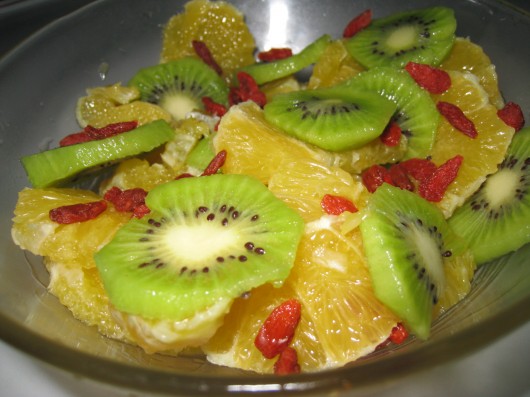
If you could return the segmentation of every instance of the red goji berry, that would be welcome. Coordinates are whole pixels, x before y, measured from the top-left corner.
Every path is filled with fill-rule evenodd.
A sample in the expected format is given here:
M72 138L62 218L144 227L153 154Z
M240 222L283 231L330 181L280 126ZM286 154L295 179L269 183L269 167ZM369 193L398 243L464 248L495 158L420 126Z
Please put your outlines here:
M295 330L300 320L301 314L301 304L295 299L291 299L284 302L274 309L263 323L254 341L256 348L262 353L264 357L269 359L276 356L286 349L293 338Z
M446 161L445 163L438 167L431 177L420 183L418 190L420 196L431 202L437 202L441 201L450 183L456 178L459 169L463 161L463 156L457 154L456 156Z
M437 168L435 164L429 159L416 158L412 158L403 161L400 163L400 167L404 168L407 174L411 176L420 183L431 177Z
M140 209L138 208L145 205L145 199L147 192L140 188L136 188L123 190L115 186L105 192L104 199L112 203L118 212L131 212L135 216L145 212L145 208Z
M293 53L291 49L289 48L273 48L267 51L263 51L258 53L258 59L261 61L265 62L269 62L283 59L291 57Z
M391 121L380 136L381 142L387 146L393 147L399 144L401 138L402 132L401 128L397 122Z
M222 151L218 152L205 169L201 175L202 176L207 176L212 175L218 172L219 170L224 164L226 160L227 154L226 150L220 150Z
M433 67L429 65L412 62L408 62L405 69L416 82L416 83L429 92L433 94L441 94L449 89L451 85L451 79L448 73L441 69Z
M116 135L135 129L138 125L137 121L128 121L126 122L113 123L101 128L96 128L89 125L84 128L83 131L71 134L63 138L58 144L62 147L85 142L107 138Z
M393 184L392 180L388 171L385 167L376 164L365 170L361 175L362 181L367 190L372 193L380 186L385 182L391 184Z
M177 180L187 178L194 177L194 175L189 173L183 173L174 178L176 179L174 180Z
M409 334L405 327L404 327L402 323L398 323L394 328L393 326L391 333L389 337L389 339L392 343L399 344L403 343L407 338L408 338Z
M194 40L191 42L195 52L203 61L205 63L213 69L217 74L221 76L223 72L221 68L214 58L206 44L203 41Z
M372 12L369 8L352 19L346 26L343 32L343 38L351 38L361 30L365 28L370 25L372 18Z
M237 78L239 85L238 87L231 87L229 94L229 101L231 105L246 101L251 100L258 104L260 107L264 107L267 101L265 94L260 90L258 85L252 76L245 72L241 71L237 73Z
M476 138L478 134L473 122L469 119L467 117L459 107L453 104L446 102L441 101L437 103L437 109L452 126L456 129L463 133L467 136L471 138Z
M511 127L515 129L516 132L520 130L524 126L525 122L524 116L521 107L517 104L513 102L507 102L503 108L497 111L498 117L506 124Z
M225 113L226 115L227 110L225 106L214 101L209 97L203 97L201 99L204 106L205 110L208 114L220 117L224 116Z
M344 197L329 194L325 194L321 202L321 207L327 214L332 215L339 215L346 211L354 213L358 211L357 207L356 207L352 201Z
M69 224L87 221L93 219L94 219L107 209L107 203L103 200L99 201L62 206L49 211L49 216L52 221L61 224Z
M393 164L388 170L393 185L398 187L404 190L414 191L415 187L414 185L408 177L406 169L399 164Z
M298 356L296 351L294 348L287 346L281 353L274 365L274 374L278 375L282 375L295 374L300 373L300 367L298 363Z

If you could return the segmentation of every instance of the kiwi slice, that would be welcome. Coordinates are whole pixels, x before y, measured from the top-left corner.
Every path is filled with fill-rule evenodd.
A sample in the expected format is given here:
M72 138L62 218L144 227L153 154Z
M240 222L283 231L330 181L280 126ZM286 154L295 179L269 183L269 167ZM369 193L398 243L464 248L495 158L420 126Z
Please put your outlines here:
M158 120L138 127L133 130L104 139L86 142L57 148L24 157L21 160L23 166L33 187L42 188L63 184L82 172L91 170L95 167L150 151L171 140L174 136L174 131L166 121Z
M213 148L212 141L211 137L205 137L197 142L197 143L189 153L186 159L186 165L190 167L194 168L198 170L204 170L215 156L215 152Z
M360 147L377 137L382 133L396 109L395 103L376 93L363 90L354 90L335 87L300 91L276 95L264 108L264 116L268 122L280 128L288 134L326 150L335 151L341 151Z
M424 339L429 336L432 318L432 311L443 291L446 283L444 268L444 258L461 252L465 248L448 225L442 213L439 209L416 194L385 183L376 190L369 200L365 216L360 226L363 239L363 243L376 297L394 312L417 337Z
M159 105L170 113L174 119L179 120L183 119L185 115L194 110L203 110L202 97L210 97L213 101L228 106L228 87L224 80L211 68L198 58L187 57L178 60L156 65L139 70L128 83L129 86L136 87L140 92L141 100Z
M478 266L517 249L530 241L530 225L528 221L530 214L530 127L526 127L515 134L507 151L505 159L499 166L497 172L487 177L482 186L449 218L449 223L457 233L467 240Z
M294 262L297 247L305 225L299 215L271 193L261 182L249 176L216 174L211 176L179 179L156 187L147 194L146 204L152 211L141 219L131 220L117 232L113 240L94 256L110 301L118 310L143 317L178 321L189 318L226 299L233 299L258 286L269 282L280 283L287 277Z
M388 99L394 101L397 106L393 119L398 123L407 140L407 148L404 159L417 157L424 158L429 154L434 144L436 132L439 124L440 115L432 98L429 93L420 87L405 70L388 67L377 67L360 73L343 84L343 86L376 92Z
M314 63L318 60L328 45L331 41L331 35L325 34L310 44L297 54L291 56L291 57L275 61L263 63L257 63L246 66L240 69L252 76L258 85L273 81L291 75L300 71Z
M410 61L438 66L450 51L454 42L457 23L452 9L444 7L433 7L424 9L408 11L391 15L385 18L376 19L367 27L345 42L346 48L357 61L367 68L379 66L403 67Z

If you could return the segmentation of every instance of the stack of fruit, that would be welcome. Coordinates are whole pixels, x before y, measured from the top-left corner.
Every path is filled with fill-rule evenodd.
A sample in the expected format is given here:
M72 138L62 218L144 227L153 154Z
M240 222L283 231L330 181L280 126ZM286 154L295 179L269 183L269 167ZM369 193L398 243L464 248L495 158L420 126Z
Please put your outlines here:
M97 327L102 334L139 345L149 352L177 353L198 346L212 363L261 372L289 373L339 367L390 343L402 343L410 334L422 340L429 337L432 321L467 295L476 267L518 248L530 240L527 191L530 151L530 129L524 129L521 108L501 98L494 67L480 47L455 35L457 24L452 10L442 7L410 11L374 20L367 9L347 25L341 38L324 35L295 55L289 48L266 49L254 61L254 42L241 13L228 3L193 0L165 26L160 63L141 70L126 84L92 88L78 101L77 118L83 130L61 140L61 147L21 159L33 187L20 191L12 231L14 241L22 248L43 256L51 276L49 290L83 322ZM116 163L110 177L99 185L98 193L61 186ZM312 65L310 80L298 81L295 74Z

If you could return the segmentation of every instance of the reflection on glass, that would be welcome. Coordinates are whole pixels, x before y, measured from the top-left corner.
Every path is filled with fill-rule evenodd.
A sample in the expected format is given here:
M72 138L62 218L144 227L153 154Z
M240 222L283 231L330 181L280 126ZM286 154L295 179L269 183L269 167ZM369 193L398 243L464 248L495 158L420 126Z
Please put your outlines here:
M288 6L281 0L271 1L269 11L269 29L265 39L264 45L265 49L285 46L287 42L287 27L289 16Z

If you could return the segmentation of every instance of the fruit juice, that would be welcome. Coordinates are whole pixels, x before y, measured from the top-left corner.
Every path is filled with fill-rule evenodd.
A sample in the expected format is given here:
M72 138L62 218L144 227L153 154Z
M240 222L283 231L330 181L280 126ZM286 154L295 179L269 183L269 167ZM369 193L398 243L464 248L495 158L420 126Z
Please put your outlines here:
M86 88L88 93L77 101L76 116L81 129L62 139L59 148L22 158L31 186L20 191L12 227L13 240L22 248L42 257L50 276L49 290L80 320L104 335L139 346L148 353L180 354L198 348L210 362L260 373L288 374L340 367L389 344L430 337L431 323L466 296L478 266L524 245L530 238L525 212L530 204L526 195L530 134L519 106L501 97L494 65L478 44L456 36L457 23L453 11L442 6L377 17L369 9L352 16L341 37L323 35L296 54L289 48L258 49L241 13L228 3L193 0L163 28L161 59L134 75L128 83ZM100 172L96 167L106 167L107 176L94 192L72 187L76 178ZM297 72L311 67L308 81L297 79Z

